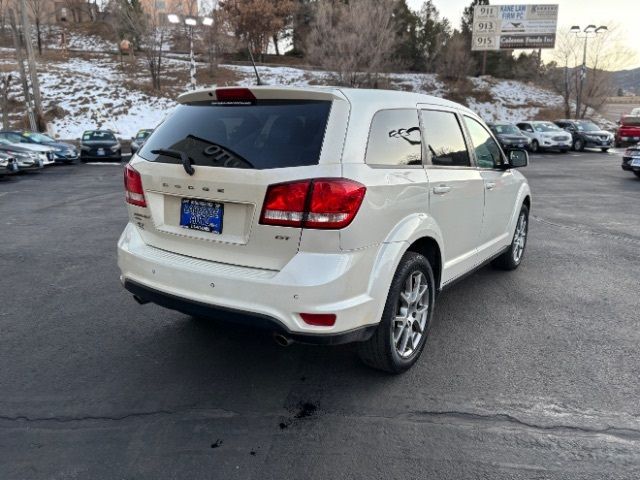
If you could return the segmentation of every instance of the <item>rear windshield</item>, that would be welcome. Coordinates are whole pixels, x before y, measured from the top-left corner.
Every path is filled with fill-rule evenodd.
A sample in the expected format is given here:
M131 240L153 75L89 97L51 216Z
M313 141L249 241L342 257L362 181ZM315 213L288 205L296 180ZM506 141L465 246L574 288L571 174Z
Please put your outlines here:
M497 134L521 134L521 131L514 125L506 124L504 125L493 125L492 128Z
M137 133L136 138L137 139L144 139L148 137L152 132L151 130L141 130Z
M621 124L627 126L640 126L640 117L626 117L621 120Z
M115 136L111 132L103 131L85 131L82 140L85 141L102 141L109 140L107 141L115 140Z
M561 130L558 126L552 123L548 122L540 122L532 124L536 132L555 132Z
M139 155L146 160L170 163L181 163L178 159L157 152L160 148L186 153L196 165L205 165L217 167L267 169L313 165L318 164L331 104L331 101L269 100L258 100L247 104L210 102L202 102L178 106L170 117L157 127L145 143Z

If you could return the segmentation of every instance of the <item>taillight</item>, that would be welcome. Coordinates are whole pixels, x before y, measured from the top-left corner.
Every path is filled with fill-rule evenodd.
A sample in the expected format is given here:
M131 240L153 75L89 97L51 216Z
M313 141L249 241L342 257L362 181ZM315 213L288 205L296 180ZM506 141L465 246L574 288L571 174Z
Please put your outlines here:
M270 225L301 227L302 225L309 188L311 181L309 180L279 184L269 186L266 194L261 216L260 223Z
M140 174L132 167L128 164L127 164L124 171L125 197L127 203L142 207L147 207Z
M349 225L358 212L366 191L366 186L352 180L340 178L320 178L322 179L304 180L272 185L267 190L260 220L260 224L322 229L340 229Z

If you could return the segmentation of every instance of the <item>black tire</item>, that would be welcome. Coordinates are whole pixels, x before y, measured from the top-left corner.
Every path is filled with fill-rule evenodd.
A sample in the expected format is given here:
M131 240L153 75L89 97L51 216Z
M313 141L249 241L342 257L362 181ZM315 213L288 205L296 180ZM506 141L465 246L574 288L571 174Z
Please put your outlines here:
M636 177L640 178L640 171L635 171L633 172Z
M520 212L511 244L507 250L492 262L492 264L495 268L509 271L517 269L521 263L526 249L526 244L528 236L529 210L527 206L523 205ZM524 216L524 241L521 252L517 258L515 254L516 246L516 241L519 237L520 222Z
M580 151L580 152L584 151L585 145L585 141L579 138L575 140L573 144L573 149L576 151Z
M539 144L537 140L533 140L530 145L530 151L533 153L537 153L539 150Z
M609 151L609 148L601 148L601 152L606 153Z
M560 149L560 153L565 154L568 152L568 149Z
M423 350L431 328L435 299L435 284L433 272L429 262L423 255L413 252L406 252L400 262L391 284L381 320L373 336L367 341L358 344L358 352L361 359L365 364L373 368L396 374L406 371L417 361ZM396 324L395 319L400 307L400 296L409 277L422 272L427 283L428 289L428 305L426 313L426 322L421 336L413 350L408 356L403 358L399 353L393 339L393 335ZM408 331L410 336L416 332L411 325Z

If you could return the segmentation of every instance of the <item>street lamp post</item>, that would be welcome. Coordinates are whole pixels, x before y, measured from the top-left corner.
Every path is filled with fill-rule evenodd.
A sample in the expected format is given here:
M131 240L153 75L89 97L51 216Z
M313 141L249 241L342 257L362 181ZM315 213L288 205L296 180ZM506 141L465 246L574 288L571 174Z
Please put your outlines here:
M604 25L597 27L591 24L583 29L579 26L572 26L570 30L571 33L575 34L578 39L584 39L583 54L583 59L580 74L580 84L576 100L576 117L581 118L582 99L584 84L587 74L587 68L586 64L587 58L587 49L588 39L596 36L600 33L606 32L609 29Z
M190 58L190 81L191 89L195 90L197 85L196 78L196 64L194 52L194 27L198 25L198 21L200 20L201 24L205 26L211 26L213 23L213 19L209 17L204 17L200 18L191 16L182 17L175 14L169 14L167 17L168 21L173 24L183 23L189 27Z

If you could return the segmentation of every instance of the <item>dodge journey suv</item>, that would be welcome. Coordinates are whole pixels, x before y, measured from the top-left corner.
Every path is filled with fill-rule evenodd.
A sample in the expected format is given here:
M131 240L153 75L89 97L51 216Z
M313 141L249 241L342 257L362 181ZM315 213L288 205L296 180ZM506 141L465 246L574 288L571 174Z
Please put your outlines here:
M156 129L126 167L124 175L129 221L117 245L122 284L140 304L151 302L191 315L243 322L270 329L282 345L293 341L321 344L357 342L361 359L372 367L396 373L408 369L420 356L430 331L438 291L488 262L507 271L517 268L522 261L527 239L530 192L526 179L513 168L527 165L527 152L515 149L506 156L483 121L469 109L439 98L404 92L331 88L224 88L183 93L174 112Z

